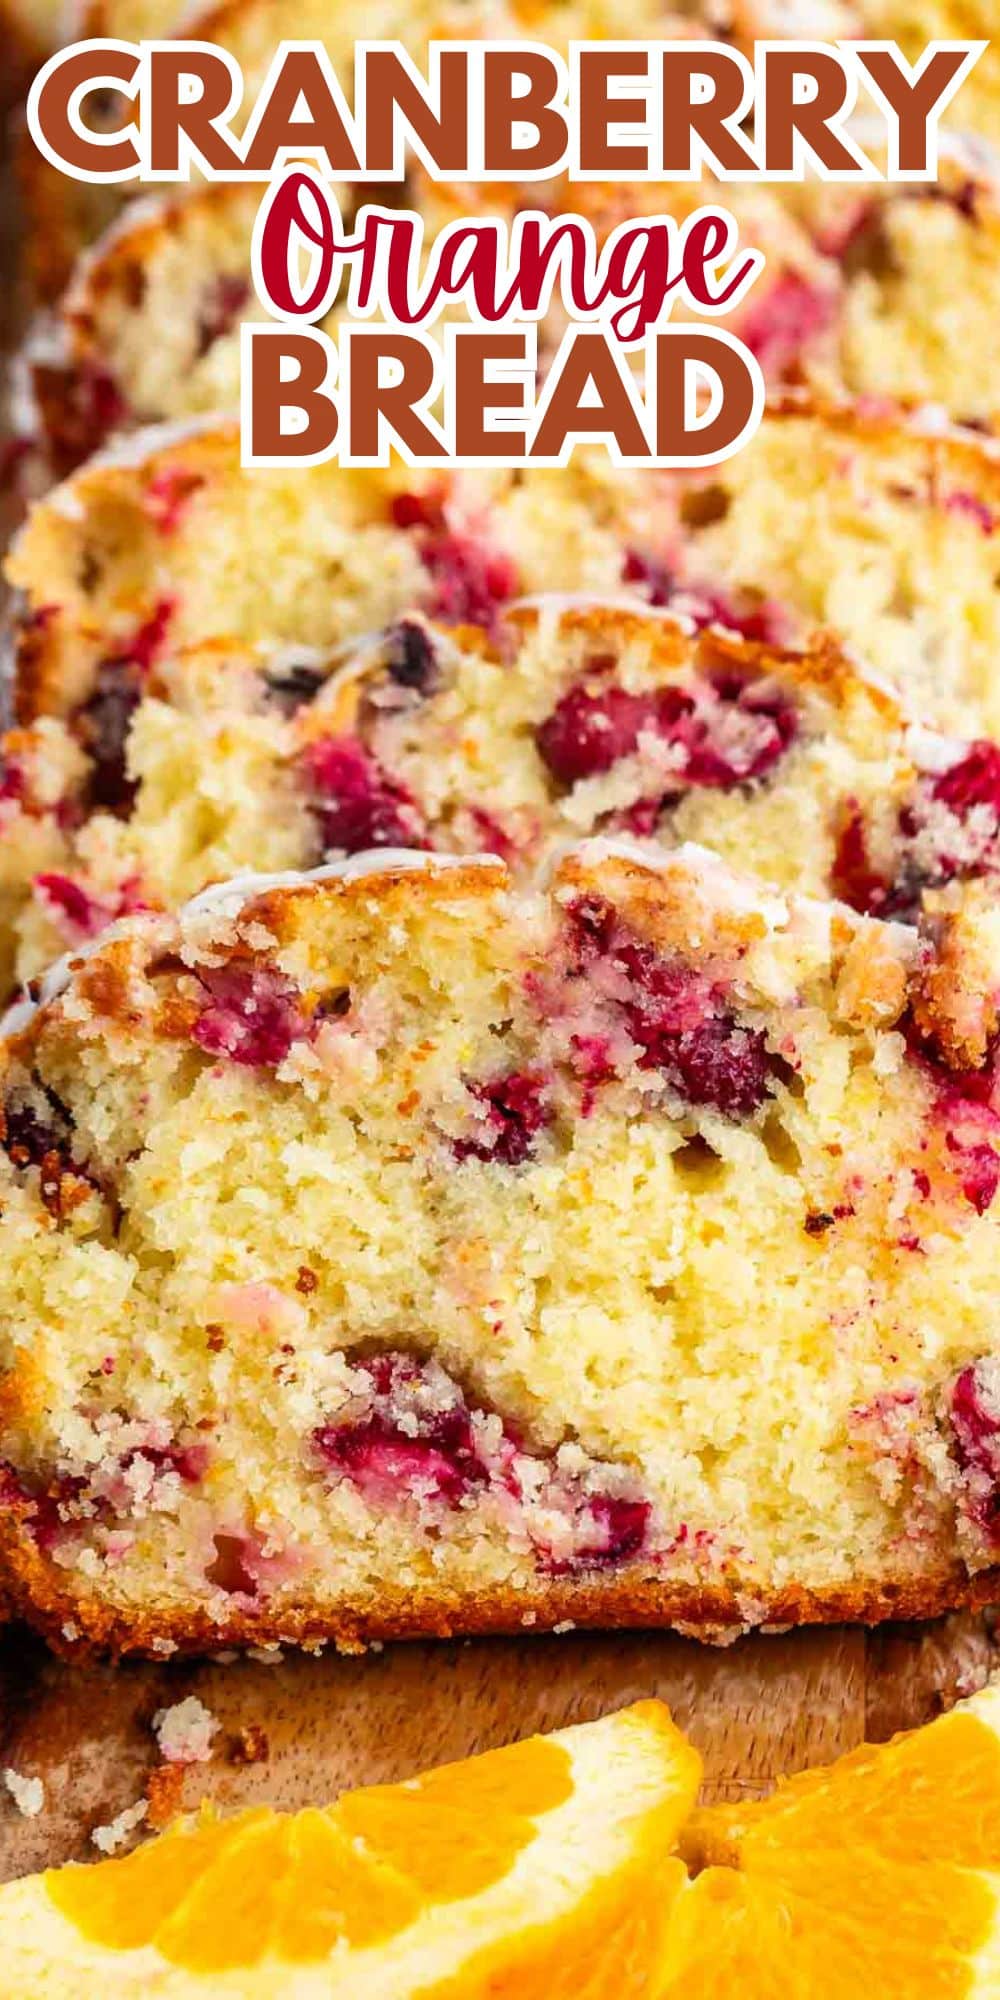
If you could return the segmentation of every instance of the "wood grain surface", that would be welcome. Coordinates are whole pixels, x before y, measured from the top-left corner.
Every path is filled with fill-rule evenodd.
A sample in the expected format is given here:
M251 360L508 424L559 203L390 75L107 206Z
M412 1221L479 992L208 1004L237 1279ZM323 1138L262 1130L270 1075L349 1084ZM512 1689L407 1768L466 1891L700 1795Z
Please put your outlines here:
M158 1666L67 1667L22 1635L9 1635L0 1651L0 1766L43 1779L46 1805L39 1817L24 1819L5 1794L0 1802L0 1878L94 1853L90 1833L145 1797L153 1824L208 1797L227 1807L264 1800L287 1808L327 1801L345 1787L409 1776L423 1767L505 1743L531 1732L593 1717L651 1693L664 1699L706 1757L706 1797L762 1793L782 1774L923 1721L984 1681L995 1656L990 1619L962 1618L922 1627L894 1627L870 1634L847 1628L753 1637L722 1651L664 1634L569 1635L466 1643L398 1646L358 1657L296 1655ZM164 1767L152 1726L157 1710L195 1693L219 1720L210 1763Z

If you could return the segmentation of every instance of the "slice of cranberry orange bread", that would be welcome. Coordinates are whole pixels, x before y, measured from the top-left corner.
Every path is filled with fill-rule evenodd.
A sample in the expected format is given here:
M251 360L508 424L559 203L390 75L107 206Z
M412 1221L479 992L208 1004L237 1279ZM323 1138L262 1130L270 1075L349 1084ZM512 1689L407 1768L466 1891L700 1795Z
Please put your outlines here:
M931 1613L995 1590L998 1447L994 1065L1000 967L997 914L969 888L931 938L811 899L778 897L694 848L652 865L640 851L597 841L564 859L548 892L516 893L501 864L386 853L318 878L244 881L194 902L180 918L131 918L8 1020L2 1074L2 1565L18 1609L58 1641L144 1651L229 1642L368 1638L579 1621L679 1624L719 1634L761 1621Z
M133 202L78 265L54 322L36 326L17 365L17 418L34 482L47 466L50 476L64 474L117 430L212 409L235 409L239 401L239 321L263 317L251 285L251 236L258 203L253 190L213 185ZM747 329L774 381L801 376L800 353L820 334L826 356L838 307L838 270L778 188L714 188L737 216L742 240L766 250L768 271L755 287ZM704 185L651 185L629 191L568 183L543 188L439 186L418 166L409 173L405 202L422 213L428 243L447 225L486 213L511 223L519 208L542 202L549 213L569 209L588 213L601 241L630 213L669 214L681 219L703 206L713 189ZM359 199L393 198L391 189L340 190L341 210L349 217ZM553 307L542 326L543 354L564 330L564 315ZM334 333L339 316L336 307L325 324Z
M770 408L755 439L733 459L699 476L613 470L603 454L575 455L567 470L461 477L448 486L428 474L351 472L330 465L262 474L240 468L238 428L223 422L136 438L91 462L35 506L8 559L7 579L24 594L17 638L18 719L71 709L86 688L94 661L146 644L151 630L174 648L221 637L237 643L329 646L411 608L482 623L506 601L537 590L628 591L661 606L711 605L720 623L780 643L795 643L812 628L826 626L877 667L928 720L963 734L1000 734L1000 698L994 664L1000 652L1000 458L996 447L972 435L792 398Z
M541 598L512 608L494 635L408 619L393 627L375 650L349 661L295 717L308 768L320 786L330 773L328 847L377 845L377 802L386 795L407 803L430 846L498 852L517 873L530 872L567 843L595 833L626 835L670 847L692 840L784 889L842 898L860 911L912 921L954 881L993 881L1000 866L1000 750L988 738L958 740L917 723L886 686L864 674L829 643L801 653L737 637L704 622L716 607L691 595L694 629L646 608ZM360 771L366 769L375 809L353 801ZM393 832L409 827L402 808Z
M894 698L829 647L801 655L707 630L694 634L663 613L553 598L511 610L496 630L444 627L412 613L341 657L233 654L208 646L145 665L125 658L103 662L74 712L9 733L0 801L0 973L6 992L131 909L176 906L209 883L245 869L307 868L331 857L405 843L439 851L499 853L524 880L558 847L595 831L622 831L667 847L692 838L781 886L840 896L870 912L913 919L949 882L1000 874L1000 754L989 741L962 742L911 723Z
M616 224L639 211L684 217L715 196L737 218L742 242L765 250L766 269L729 322L755 352L772 386L809 383L826 394L843 393L940 408L957 419L990 426L998 412L990 350L1000 310L1000 208L995 181L974 158L955 152L933 186L852 188L814 183L791 189L712 184L648 184L629 190L580 183L544 189L545 206L586 212L602 241ZM54 323L36 326L17 362L15 412L24 451L21 472L34 489L69 471L117 430L239 405L239 321L262 316L251 284L250 243L258 199L247 188L216 186L134 201L78 266ZM418 171L410 176L406 201L422 210L429 238L469 213L475 190L437 187ZM538 190L489 187L477 212L507 217L538 199ZM543 339L557 340L564 322L554 309L543 327Z
M614 594L631 577L633 593L651 590L638 575L640 553L662 554L651 515L652 488L577 456L564 471L450 476L395 466L388 472L347 470L331 465L275 473L241 469L237 426L208 421L139 435L92 461L35 507L11 552L8 575L26 598L19 631L15 706L20 720L71 710L90 687L95 662L123 653L145 659L221 637L236 645L332 647L385 625L396 615L416 608L452 622L490 623L519 593L558 589Z

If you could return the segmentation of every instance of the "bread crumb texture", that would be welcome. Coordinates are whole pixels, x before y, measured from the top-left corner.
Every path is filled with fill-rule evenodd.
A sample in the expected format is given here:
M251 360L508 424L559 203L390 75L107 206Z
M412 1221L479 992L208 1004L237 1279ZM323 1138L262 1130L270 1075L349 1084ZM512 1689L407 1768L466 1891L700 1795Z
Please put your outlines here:
M517 889L502 867L416 857L196 904L183 917L133 917L86 957L4 1048L0 1265L5 1461L3 1555L15 1603L47 1628L122 1647L360 1634L612 1614L748 1623L800 1604L959 1596L996 1560L1000 1373L991 1342L999 1169L992 1046L972 1065L961 1034L985 973L998 985L996 924L967 889L922 929L771 891L692 846L653 859L632 844L597 840L563 858L547 891ZM943 992L935 976L946 952L960 973Z

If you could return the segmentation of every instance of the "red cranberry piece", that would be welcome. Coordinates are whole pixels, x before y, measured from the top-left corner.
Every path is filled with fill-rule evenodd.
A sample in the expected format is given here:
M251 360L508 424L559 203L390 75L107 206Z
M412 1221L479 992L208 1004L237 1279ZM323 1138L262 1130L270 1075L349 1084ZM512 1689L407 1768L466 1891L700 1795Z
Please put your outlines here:
M637 799L629 806L611 815L606 824L637 839L651 838L656 832L665 808L671 801L662 795Z
M641 1049L640 1068L658 1068L680 1096L693 1106L712 1108L731 1118L751 1117L765 1099L774 1065L762 1030L743 1025L706 978L687 965L659 957L650 946L626 934L609 906L591 901L578 902L571 913L580 971L585 974L602 959L626 976L632 990L629 997L618 1001L629 1036Z
M230 331L243 312L251 297L251 288L248 279L236 274L219 274L206 289L199 308L196 332L195 355L200 360L218 339Z
M620 759L634 752L643 729L656 729L656 694L634 694L613 683L602 685L594 678L582 680L570 687L535 733L540 757L557 781L568 786L609 771Z
M387 1397L397 1390L403 1391L420 1385L426 1376L426 1364L422 1364L415 1356L396 1350L390 1351L359 1359L351 1365L370 1379L373 1394L378 1397Z
M351 854L378 847L428 847L430 843L420 809L405 786L389 776L355 738L322 738L308 747L302 758L313 807L319 820L324 848Z
M634 549L628 549L625 554L622 567L622 581L639 586L652 606L661 608L669 605L678 587L675 573L669 564L661 557Z
M990 1208L1000 1185L1000 1157L992 1145L984 1141L966 1144L948 1132L946 1141L949 1151L955 1156L963 1195L980 1216Z
M73 1523L66 1518L66 1510L83 1490L84 1480L69 1476L52 1479L43 1490L34 1491L9 1461L1 1461L0 1466L0 1507L20 1511L27 1509L26 1525L36 1544L43 1553L48 1552L60 1538L72 1529Z
M888 915L892 887L873 867L869 861L865 822L860 809L852 800L847 806L838 836L832 868L831 885L837 897L862 914L871 915Z
M410 1437L383 1417L373 1416L358 1425L322 1426L315 1434L316 1446L328 1463L351 1478L353 1482L374 1492L381 1488L425 1491L456 1506L473 1485L481 1483L486 1474L469 1451L457 1444L454 1457L425 1437Z
M1000 825L1000 746L988 740L978 740L971 743L962 759L934 779L931 796L942 802L963 819L975 809L984 807L990 810L996 823Z
M112 902L93 896L77 879L62 874L45 873L33 878L33 888L56 914L64 926L82 938L96 938L116 917L148 910L150 906L142 894L138 878L133 878L121 885Z
M833 291L823 290L793 271L786 271L772 284L759 303L744 316L740 330L741 337L758 360L765 374L773 379L785 378L798 367L804 347L831 326L836 308L836 299Z
M79 882L68 876L56 873L45 873L34 877L34 888L72 931L76 932L82 939L98 936L111 919L111 912L107 905L90 895Z
M162 598L156 605L149 619L142 624L118 656L120 660L134 663L143 674L147 673L163 649L168 626L174 610L174 600Z
M180 466L167 466L153 475L145 490L144 503L145 511L161 534L165 536L174 532L179 525L193 497L205 484L204 476Z
M443 523L443 511L440 496L404 491L394 496L391 505L391 516L395 525L404 530L420 527L440 527Z
M688 1103L714 1109L731 1118L749 1117L758 1109L768 1093L770 1062L763 1032L742 1027L732 1016L724 1015L678 1037L670 1044L660 1044L657 1054L648 1050L649 1059L657 1063Z
M517 568L511 557L476 540L472 536L443 530L426 536L421 549L422 561L433 583L431 606L433 614L450 623L478 625L489 631L495 630L499 608L518 594L519 584Z
M798 713L782 689L736 676L718 677L710 683L712 698L705 703L692 734L683 773L689 784L726 788L763 777L783 755L798 734ZM727 729L736 715L747 725L746 740L740 751L734 751L727 739ZM682 717L679 732L683 742L686 728Z
M397 528L419 531L420 557L433 585L431 606L432 614L450 623L482 625L488 631L494 630L499 607L517 594L520 585L515 563L505 552L491 548L467 532L457 532L447 525L441 494L406 492L394 495L390 513Z
M976 523L985 537L993 534L997 525L997 515L977 495L966 491L956 491L948 496L944 503L947 511L967 517Z
M183 1445L177 1442L164 1446L143 1446L125 1453L120 1461L122 1469L126 1470L140 1458L149 1463L156 1472L175 1472L184 1484L197 1484L202 1480L211 1460L210 1446L200 1441Z
M0 755L0 802L18 802L24 798L26 789L26 780L23 767L15 760Z
M788 637L788 618L781 608L768 600L760 600L747 592L734 597L700 587L683 598L683 608L699 632L714 624L736 633L751 643L776 646L782 645Z
M979 1371L980 1363L967 1366L957 1377L952 1393L951 1414L953 1428L967 1464L981 1464L993 1474L1000 1471L1000 1417L985 1405Z
M170 600L161 600L148 620L139 627L125 648L98 664L92 694L73 712L72 723L75 733L90 760L89 805L124 816L131 809L136 788L127 773L127 743L135 711L141 701L145 679L164 642L173 607Z
M646 1541L652 1509L649 1502L605 1494L580 1496L575 1502L577 1519L580 1523L580 1537L569 1557L556 1557L548 1548L538 1550L545 1568L552 1575L565 1575L588 1569L613 1567L640 1555Z
M981 1064L977 1069L960 1070L953 1068L933 1033L924 1031L908 1009L898 1024L904 1038L908 1057L923 1067L937 1091L937 1108L943 1118L958 1117L966 1105L975 1104L992 1108L997 1076L997 1037L991 1041Z
M592 1539L579 1545L575 1552L575 1564L589 1567L613 1565L627 1561L640 1553L645 1542L652 1506L647 1502L606 1495L599 1495L587 1500L587 1511L595 1523Z
M971 743L957 763L932 778L922 778L898 817L900 856L894 880L888 881L869 866L863 818L853 803L842 826L834 867L834 886L843 898L867 914L913 918L918 912L923 891L996 869L1000 834L1000 746L982 739ZM955 823L951 842L939 816L928 815L929 804L945 807ZM928 821L935 831L936 852L928 859L926 832Z
M611 1079L614 1074L609 1037L601 1034L573 1034L570 1039L571 1064L574 1073L583 1085L580 1102L580 1113L583 1118L589 1118L597 1101L598 1086Z
M294 1043L310 1033L311 1023L301 1009L301 995L291 979L270 968L234 966L200 970L199 978L210 999L192 1028L192 1037L203 1050L214 1055L224 1055L240 1065L275 1069L284 1061Z
M593 668L590 674L570 688L535 734L540 754L555 778L566 785L606 772L623 757L635 751L643 734L654 736L675 752L677 782L724 789L762 777L782 756L798 732L797 711L780 689L734 676L702 677L689 692L674 686L633 695L611 681L598 679ZM656 817L653 800L643 800L637 805L642 831L652 832ZM733 733L733 718L739 716L742 728Z
M518 841L499 820L496 816L480 805L470 804L465 809L474 828L478 849L491 853L508 862L516 861L519 850Z
M982 1363L975 1363L962 1370L953 1387L950 1411L951 1427L957 1457L968 1484L967 1502L973 1518L990 1540L1000 1540L1000 1418L994 1412L991 1400L987 1400L981 1373Z
M20 1505L31 1498L19 1474L8 1460L0 1460L0 1507L11 1509Z
M453 1151L459 1160L473 1158L514 1167L523 1164L532 1154L536 1137L551 1121L547 1079L538 1072L514 1071L484 1082L468 1083L469 1092L488 1112L481 1136L453 1141Z
M404 1354L390 1352L358 1365L371 1381L371 1404L357 1419L322 1426L313 1433L314 1446L326 1463L375 1496L421 1493L457 1506L471 1490L488 1482L489 1472L478 1453L471 1412L463 1396L441 1371Z

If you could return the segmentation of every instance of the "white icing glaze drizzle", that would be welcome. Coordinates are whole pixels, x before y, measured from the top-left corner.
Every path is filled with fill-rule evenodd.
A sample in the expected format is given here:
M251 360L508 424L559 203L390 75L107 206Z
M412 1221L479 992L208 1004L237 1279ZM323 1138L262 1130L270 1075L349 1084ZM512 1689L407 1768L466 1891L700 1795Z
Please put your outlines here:
M275 890L292 890L334 880L350 882L402 872L439 872L471 866L495 873L506 882L507 868L497 856L486 854L465 855L430 853L420 849L384 848L325 863L315 869L270 874L247 872L206 888L181 906L172 921L179 923L208 916L232 920L254 899ZM14 1002L0 1018L0 1038L22 1033L37 1012L67 990L77 968L115 940L135 933L140 926L171 921L170 913L160 912L145 918L133 915L112 923L96 937L55 961L34 985L35 991Z

